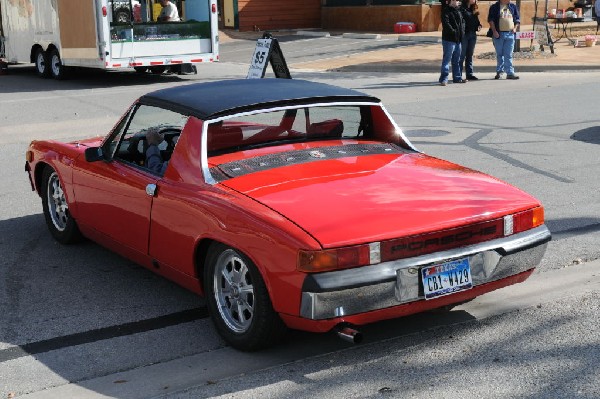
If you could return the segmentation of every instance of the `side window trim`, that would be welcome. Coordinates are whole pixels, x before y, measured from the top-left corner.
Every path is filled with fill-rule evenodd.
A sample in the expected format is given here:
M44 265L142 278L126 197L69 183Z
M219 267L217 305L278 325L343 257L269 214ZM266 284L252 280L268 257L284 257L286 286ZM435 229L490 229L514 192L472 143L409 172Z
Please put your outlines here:
M113 161L116 152L120 146L122 141L124 138L124 134L128 129L134 115L140 105L139 103L135 103L129 110L117 125L111 134L107 139L102 145L103 153L108 154L107 161ZM113 151L108 151L110 144L114 142L116 138L117 142L112 150Z

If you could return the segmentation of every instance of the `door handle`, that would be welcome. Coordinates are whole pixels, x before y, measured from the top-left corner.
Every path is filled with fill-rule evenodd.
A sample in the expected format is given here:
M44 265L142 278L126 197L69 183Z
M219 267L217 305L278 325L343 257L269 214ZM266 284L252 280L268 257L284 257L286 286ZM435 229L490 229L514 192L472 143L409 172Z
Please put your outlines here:
M155 184L148 184L146 187L146 194L149 196L153 197L156 195L157 189L157 185Z

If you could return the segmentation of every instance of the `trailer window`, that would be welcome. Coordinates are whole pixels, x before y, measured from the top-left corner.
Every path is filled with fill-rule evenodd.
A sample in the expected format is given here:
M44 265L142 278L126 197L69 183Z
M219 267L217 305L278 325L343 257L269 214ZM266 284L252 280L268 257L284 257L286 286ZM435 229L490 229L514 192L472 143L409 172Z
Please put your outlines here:
M210 17L209 2L198 0L188 0L184 2L174 0L170 0L177 8L180 21L161 21L159 17L163 8L158 0L114 0L109 2L111 11L111 40L116 43L121 42L138 42L180 40L210 38Z

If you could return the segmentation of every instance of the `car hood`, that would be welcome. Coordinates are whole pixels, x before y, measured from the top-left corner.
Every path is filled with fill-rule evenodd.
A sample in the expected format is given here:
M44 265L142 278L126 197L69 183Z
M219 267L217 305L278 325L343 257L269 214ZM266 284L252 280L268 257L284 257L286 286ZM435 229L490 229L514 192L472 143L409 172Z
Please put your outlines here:
M327 248L376 241L435 231L496 218L539 205L536 199L518 189L485 174L419 153L368 155L307 163L270 169L226 180L223 184L258 201L280 213L301 227Z

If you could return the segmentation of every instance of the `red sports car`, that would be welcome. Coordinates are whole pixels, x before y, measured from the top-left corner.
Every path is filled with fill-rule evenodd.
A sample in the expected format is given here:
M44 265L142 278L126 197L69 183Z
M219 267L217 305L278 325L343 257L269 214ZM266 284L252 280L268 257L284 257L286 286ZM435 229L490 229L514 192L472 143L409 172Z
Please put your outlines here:
M463 302L498 288L524 281L539 263L551 238L540 202L525 192L487 175L422 153L414 148L377 98L352 90L300 80L266 79L200 83L154 91L137 100L106 137L67 143L34 140L26 154L26 167L33 189L40 195L49 231L61 243L72 243L85 236L207 298L207 306L218 331L231 346L252 351L273 344L289 328L323 333L335 329L348 338L358 340L357 326Z

